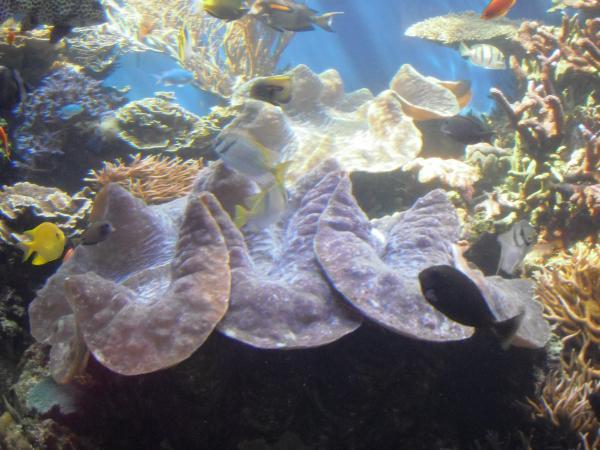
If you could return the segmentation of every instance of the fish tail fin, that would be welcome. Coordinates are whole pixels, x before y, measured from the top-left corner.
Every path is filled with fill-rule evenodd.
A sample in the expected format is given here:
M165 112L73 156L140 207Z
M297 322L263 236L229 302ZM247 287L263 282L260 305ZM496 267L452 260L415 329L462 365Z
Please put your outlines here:
M31 242L26 242L22 241L17 244L17 246L24 254L22 259L22 263L28 260L31 256L34 250Z
M465 43L461 41L459 45L459 51L461 56L464 57L468 57L470 53L470 49Z
M325 30L329 32L334 32L332 25L334 16L345 14L342 12L330 12L319 16L315 17L314 22L320 27Z
M507 350L510 346L522 322L525 313L523 311L517 315L509 319L494 324L493 329L494 334L498 337L501 346L503 350Z
M236 205L235 208L235 214L234 223L237 228L240 229L247 223L248 217L248 210L241 205Z

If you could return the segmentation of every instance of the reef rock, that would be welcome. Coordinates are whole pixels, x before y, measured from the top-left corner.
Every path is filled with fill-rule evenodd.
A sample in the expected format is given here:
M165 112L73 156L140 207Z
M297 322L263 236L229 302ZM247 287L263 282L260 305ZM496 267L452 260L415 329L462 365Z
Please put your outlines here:
M454 244L459 239L460 225L456 213L443 191L434 190L421 199L409 210L369 222L352 196L350 178L342 177L327 207L321 216L315 240L315 248L320 262L330 280L346 299L370 319L395 332L409 337L432 341L448 341L465 339L473 334L473 329L455 323L431 307L422 296L418 280L418 273L431 265L444 264L456 265L457 256ZM523 309L527 311L518 336L518 344L529 347L542 347L549 338L549 328L541 314L541 307L533 300L530 286L523 286L523 280L488 279L468 273L480 288L493 311L499 319L515 315Z
M29 308L31 332L38 341L51 345L50 366L53 377L59 382L68 382L85 363L87 348L103 364L115 372L128 375L145 373L171 366L185 359L202 344L226 312L230 286L229 258L225 241L211 211L219 211L219 206L210 194L191 195L184 213L185 198L157 206L149 207L116 184L110 184L96 201L93 220L109 220L115 229L108 239L96 245L78 247L71 258L47 282Z
M325 209L330 198L343 176L336 163L330 160L302 178L293 188L288 203L288 209L277 223L259 232L247 232L243 235L234 225L227 214L213 213L225 237L230 253L232 284L229 310L218 328L225 335L256 347L270 349L288 349L314 347L333 342L358 328L362 322L361 318L348 308L324 276L314 253L313 242L317 229L319 215ZM221 202L225 210L230 211L252 191L248 180L227 169L219 162L203 170L199 178L196 191L211 191Z

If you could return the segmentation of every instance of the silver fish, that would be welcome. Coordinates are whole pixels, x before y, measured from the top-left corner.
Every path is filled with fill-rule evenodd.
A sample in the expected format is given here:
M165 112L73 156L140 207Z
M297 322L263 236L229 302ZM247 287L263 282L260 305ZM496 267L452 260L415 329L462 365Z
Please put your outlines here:
M506 61L504 53L496 47L486 44L477 44L470 47L461 42L459 50L462 57L468 58L471 63L477 66L485 69L498 70L506 69Z
M501 247L501 253L497 273L501 270L508 275L514 275L517 270L522 267L523 261L526 255L533 247L537 241L537 234L534 228L525 220L520 220L514 224L508 231L499 235L497 239Z
M276 165L280 154L268 149L246 132L238 130L236 131L226 131L221 133L217 138L218 144L215 149L220 158L228 168L236 170L254 181L262 187L269 186L282 177L282 175L287 165L283 164Z

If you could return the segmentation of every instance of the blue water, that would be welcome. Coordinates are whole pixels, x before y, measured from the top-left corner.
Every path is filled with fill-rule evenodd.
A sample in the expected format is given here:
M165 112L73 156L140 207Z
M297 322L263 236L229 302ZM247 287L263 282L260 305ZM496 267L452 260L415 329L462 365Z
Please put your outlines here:
M397 0L329 0L319 1L307 1L309 6L321 12L334 11L345 11L344 15L333 18L335 33L329 33L319 29L311 32L298 33L284 53L279 67L307 64L316 73L333 67L341 73L347 91L367 87L376 93L386 89L389 81L402 64L409 63L422 73L447 80L464 79L472 80L474 96L470 107L476 112L488 112L493 105L488 96L489 89L494 86L510 91L513 79L510 71L491 71L472 66L454 50L418 39L405 37L404 32L412 24L433 16L466 10L482 11L489 0ZM132 89L128 97L132 99L144 98L158 90L174 91L181 105L198 114L204 114L219 100L192 86L178 88L157 86L153 75L175 67L178 63L163 55L147 53L140 57L128 55L121 62L121 68L106 80L106 84L118 86L130 85ZM522 0L510 11L509 18L542 19L547 22L559 20L557 14L550 16L542 13L551 6L550 0Z

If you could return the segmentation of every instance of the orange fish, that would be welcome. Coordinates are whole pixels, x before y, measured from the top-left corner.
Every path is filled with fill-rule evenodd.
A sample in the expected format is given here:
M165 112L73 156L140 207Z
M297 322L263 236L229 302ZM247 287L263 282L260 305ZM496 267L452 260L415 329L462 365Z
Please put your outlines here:
M65 252L63 258L63 263L67 262L73 255L75 249L73 248L75 247L69 247Z
M0 139L2 142L5 157L9 160L11 159L11 152L10 150L8 137L3 127L0 127Z
M15 29L11 28L10 27L7 31L6 36L7 43L10 45L14 45L16 38L17 34Z
M154 29L158 20L145 16L141 19L139 26L138 35L138 40L143 41Z
M487 7L484 10L480 18L487 20L496 18L501 17L507 14L511 8L516 4L516 0L491 0Z

